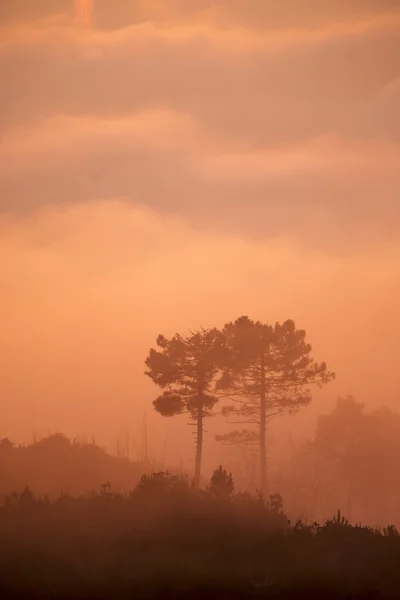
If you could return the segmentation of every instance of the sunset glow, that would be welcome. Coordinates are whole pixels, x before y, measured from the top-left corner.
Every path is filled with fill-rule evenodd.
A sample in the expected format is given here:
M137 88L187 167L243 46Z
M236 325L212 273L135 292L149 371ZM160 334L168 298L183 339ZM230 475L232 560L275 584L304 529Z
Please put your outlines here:
M144 359L160 333L169 336L201 327L219 327L241 315L270 322L292 319L306 332L317 358L321 357L338 376L327 388L317 389L309 406L293 418L286 415L272 422L273 454L285 447L289 434L301 441L314 432L317 416L333 407L339 395L353 394L372 409L383 404L400 411L400 378L393 375L398 367L400 284L400 11L392 0L281 0L172 0L43 2L0 0L8 9L0 12L0 64L7 81L1 99L0 140L0 435L24 443L51 430L74 436L92 435L110 451L123 430L139 438L145 410L150 451L160 460L192 467L193 435L184 418L164 419L152 409L156 388L144 374ZM209 419L204 445L203 469L206 474L231 454L214 440L218 428L229 428L226 420Z
M75 22L77 26L82 27L91 27L93 23L93 18L94 12L95 0L75 0Z

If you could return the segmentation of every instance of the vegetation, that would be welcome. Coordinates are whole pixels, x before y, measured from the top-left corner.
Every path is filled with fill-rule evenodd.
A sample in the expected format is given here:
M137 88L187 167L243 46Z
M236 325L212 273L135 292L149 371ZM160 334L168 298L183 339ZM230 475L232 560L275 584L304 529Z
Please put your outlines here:
M260 488L267 494L267 466L266 457L267 447L266 428L268 419L284 411L293 413L311 401L309 385L313 384L321 386L329 382L335 375L327 370L326 363L317 364L311 356L311 346L306 342L304 330L296 329L294 322L290 320L274 326L251 320L247 317L241 317L234 322L226 324L222 331L215 329L199 331L184 337L178 334L169 340L161 334L156 341L160 350L151 349L146 362L146 374L159 386L165 390L154 402L155 409L165 417L188 412L196 424L196 449L194 483L197 487L200 481L203 440L203 418L212 415L220 393L225 391L237 406L224 406L223 414L235 413L252 429L217 437L223 442L256 442L259 450L260 476Z
M151 349L146 362L147 369L146 374L165 392L154 400L154 408L163 416L171 416L187 412L196 425L196 449L194 483L197 487L200 483L203 440L203 428L204 418L213 414L214 407L218 400L216 393L216 382L224 358L224 340L222 334L216 329L198 331L187 336L176 335L172 338L168 339L161 335L157 338L157 345L161 350Z
M184 477L161 472L143 476L134 490L127 494L119 494L106 484L97 492L78 497L65 494L53 500L36 498L30 490L8 496L0 510L0 593L2 598L132 598L168 597L172 598L205 597L241 598L394 598L400 591L398 576L398 554L400 550L400 537L394 525L382 530L352 525L339 513L322 526L315 524L308 526L299 521L291 525L284 514L281 496L273 493L266 503L261 495L253 497L244 493L234 493L233 477L220 467L214 472L208 490L195 489Z
M340 507L344 510L348 519L354 523L358 520L384 526L389 520L400 526L400 480L399 475L400 447L400 416L387 408L383 408L366 411L365 406L352 396L337 399L336 407L329 413L319 417L314 438L294 447L287 461L279 465L280 475L274 473L274 482L284 496L290 513L299 512L301 505L310 520L318 520L326 518Z
M53 498L57 496L62 492L66 492L76 495L87 493L93 489L98 489L103 482L111 479L115 488L121 490L128 489L139 480L144 471L144 467L141 463L109 455L100 447L93 442L89 443L77 440L72 441L62 434L57 433L25 446L16 446L8 439L0 440L0 501L8 494L14 490L19 490L28 485L40 495L46 495Z
M315 433L309 441L293 444L287 443L287 452L272 447L269 483L271 489L279 491L285 499L286 512L291 520L296 521L300 516L303 520L324 522L340 508L352 524L360 521L384 527L389 521L400 528L400 479L398 475L398 466L400 459L400 416L385 407L369 411L353 397L339 398L331 412L321 416L317 422ZM54 498L64 491L79 497L109 481L116 492L126 492L138 483L142 474L167 469L174 473L182 473L182 467L174 469L173 465L152 464L148 466L140 462L111 456L96 444L70 440L59 433L26 446L16 446L8 440L0 441L0 501L14 490L21 490L27 485L39 495ZM251 452L241 446L230 449L227 465L234 475L236 492L247 490L255 495L258 485L258 477L252 482L252 470L255 462ZM215 477L214 485L229 475L225 472ZM242 471L239 459L243 454L246 461Z
M306 342L304 330L296 329L294 322L290 320L274 326L251 320L247 317L242 317L233 322L226 324L223 331L227 349L227 368L219 386L229 390L237 405L225 408L225 414L233 413L250 428L216 437L226 443L250 443L255 442L259 452L260 478L260 488L267 494L267 421L275 416L284 412L295 413L301 407L310 403L311 397L308 386L312 384L321 386L327 383L335 376L329 372L325 363L317 364L311 356L311 346Z
M229 598L400 598L398 575L400 486L397 466L400 455L400 417L385 408L367 413L354 397L339 398L333 411L319 418L313 440L292 447L288 457L270 469L267 483L267 422L279 413L294 413L311 401L310 385L325 386L334 376L324 363L315 363L305 333L290 320L273 326L242 317L221 329L202 330L183 336L157 337L157 349L151 349L146 360L146 373L163 392L153 402L155 409L164 417L187 413L196 426L196 454L194 478L157 468L148 473L145 464L109 455L95 444L71 441L59 433L25 447L16 447L7 439L0 440L0 540L0 598L143 598L155 597L186 598L214 597ZM204 418L223 413L241 419L247 428L218 437L225 443L255 444L259 460L259 488L250 493L221 465L213 473L207 486L201 484ZM374 528L355 522L362 513L364 522L375 523ZM224 397L230 401L217 412L217 405Z

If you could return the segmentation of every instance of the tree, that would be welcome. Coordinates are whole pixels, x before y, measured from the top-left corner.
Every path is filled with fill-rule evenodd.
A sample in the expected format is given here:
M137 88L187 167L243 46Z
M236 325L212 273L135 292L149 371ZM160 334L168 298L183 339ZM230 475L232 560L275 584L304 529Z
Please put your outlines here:
M235 487L233 479L232 474L227 472L221 465L213 472L211 479L209 489L212 495L216 498L221 499L225 499L230 497L233 492Z
M320 386L327 383L335 376L329 372L325 363L317 364L311 356L311 346L305 341L306 332L295 328L295 322L288 320L274 326L251 320L245 316L225 325L223 333L229 358L228 367L223 374L219 382L219 388L230 391L234 404L225 408L225 414L235 414L241 417L240 423L247 425L246 429L235 431L216 438L225 443L255 443L259 451L260 465L260 482L262 493L267 494L267 439L266 434L268 421L276 415L283 412L295 413L299 408L308 404L312 398L308 386L314 384Z
M213 414L213 409L219 398L216 392L216 382L220 376L220 370L224 353L224 337L216 328L208 330L202 329L186 336L176 335L169 340L161 334L157 339L157 345L160 350L151 349L146 360L147 369L146 373L164 392L154 400L153 404L157 412L166 417L184 413L188 413L196 425L196 446L194 483L197 487L200 481L203 440L203 424L204 418Z
M386 408L376 409L366 413L364 405L351 396L338 398L335 406L329 414L321 415L318 420L314 440L309 444L308 463L314 463L319 478L321 490L324 494L320 500L326 513L339 506L345 508L347 519L352 520L356 517L382 525L394 516L390 511L397 510L400 493L400 487L398 483L398 458L400 454L400 416Z
M346 512L348 519L352 517L354 497L361 484L363 465L368 465L368 472L371 468L371 455L374 425L371 419L366 418L364 411L364 404L358 402L351 395L344 398L339 397L334 408L330 414L322 415L318 418L315 437L311 447L320 472L319 476L328 490L330 499L337 495L343 504L343 500L340 493L344 489L346 496Z

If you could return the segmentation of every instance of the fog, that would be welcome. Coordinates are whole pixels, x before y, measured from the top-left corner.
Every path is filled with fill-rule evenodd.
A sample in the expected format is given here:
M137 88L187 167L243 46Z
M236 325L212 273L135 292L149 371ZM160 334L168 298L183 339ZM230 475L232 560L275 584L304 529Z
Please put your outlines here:
M144 373L144 361L159 332L169 336L201 327L219 327L243 314L268 322L292 319L307 332L316 360L325 360L338 377L296 416L276 419L273 425L273 446L284 448L289 431L298 440L313 434L316 415L330 411L338 395L353 394L371 408L383 405L399 410L397 309L400 299L400 152L400 14L398 1L299 2L211 1L190 0L121 2L114 11L108 2L59 2L2 0L0 11L0 77L4 83L0 96L0 436L19 442L31 441L33 433L63 432L69 436L91 436L112 451L127 429L140 440L144 412L147 416L150 452L167 463L193 464L193 440L187 417L163 418L154 411L152 401L158 392ZM210 419L205 427L204 470L209 473L220 461L228 461L228 451L214 441L215 432L227 427L223 419Z

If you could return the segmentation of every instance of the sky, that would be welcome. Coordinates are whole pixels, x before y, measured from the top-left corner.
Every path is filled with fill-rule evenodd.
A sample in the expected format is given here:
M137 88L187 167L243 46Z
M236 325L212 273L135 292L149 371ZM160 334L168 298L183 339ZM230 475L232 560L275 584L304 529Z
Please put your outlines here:
M386 405L400 410L398 358L400 283L400 0L214 0L76 0L3 0L0 5L0 78L5 83L0 92L0 433L19 442L60 430L71 436L93 435L110 449L126 430L139 438L145 411L149 425L149 442L156 457L192 464L193 439L185 418L166 420L154 413L151 402L158 392L144 373L144 359L159 333L171 335L201 326L219 326L242 315L272 323L290 318L307 331L316 360L326 360L338 378L298 416L279 421L272 439L309 433L319 413L329 411L338 395L353 394L370 406ZM204 464L213 466L221 451L212 438L221 423L213 418L207 426Z

